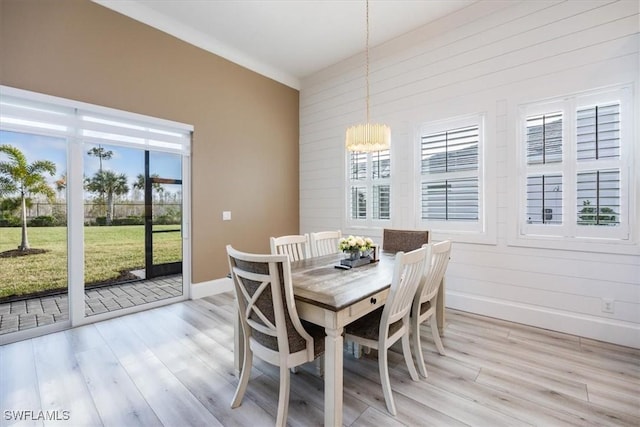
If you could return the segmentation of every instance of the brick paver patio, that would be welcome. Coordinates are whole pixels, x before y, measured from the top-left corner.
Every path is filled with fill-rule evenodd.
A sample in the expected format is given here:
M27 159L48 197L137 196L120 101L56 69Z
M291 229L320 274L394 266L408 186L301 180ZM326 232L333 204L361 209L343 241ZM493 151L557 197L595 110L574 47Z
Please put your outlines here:
M85 290L85 312L87 316L108 312L182 295L182 274L123 284L119 284ZM0 304L0 335L40 326L51 324L68 319L68 297L66 293L57 295L35 298Z

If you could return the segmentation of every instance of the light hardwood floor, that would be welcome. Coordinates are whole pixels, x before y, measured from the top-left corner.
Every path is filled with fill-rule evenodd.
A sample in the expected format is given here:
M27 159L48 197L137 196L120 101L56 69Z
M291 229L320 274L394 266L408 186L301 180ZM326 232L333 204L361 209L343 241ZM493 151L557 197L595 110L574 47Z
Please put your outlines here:
M55 422L27 422L19 425L98 426L273 426L278 396L278 369L256 360L243 405L233 410L229 407L237 382L233 372L232 295L225 294L194 301L189 301L0 347L0 425L14 425L13 417L21 411L32 418L51 416L69 419ZM375 350L361 359L345 356L344 424L348 426L558 426L563 425L640 426L640 351L451 310L443 341L448 356L438 356L427 326L422 332L429 379L411 382L400 352L390 352L391 380L399 414L394 418L387 413L379 380ZM312 366L292 376L289 422L292 426L322 426L323 384Z

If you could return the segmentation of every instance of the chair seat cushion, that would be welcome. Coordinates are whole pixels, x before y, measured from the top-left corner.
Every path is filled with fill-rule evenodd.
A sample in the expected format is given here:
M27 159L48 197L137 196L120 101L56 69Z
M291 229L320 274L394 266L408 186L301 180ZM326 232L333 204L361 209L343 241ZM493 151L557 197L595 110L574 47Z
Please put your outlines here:
M345 327L346 334L352 335L371 340L377 341L379 338L379 332L382 313L385 307L381 307L351 323ZM402 327L402 320L399 320L389 326L389 336L393 335L396 332Z
M314 356L316 357L324 353L326 332L323 327L305 321L301 319L301 322L304 328L313 339L314 343ZM277 337L264 334L256 330L252 330L252 335L254 339L266 347L278 351ZM304 338L296 332L294 328L291 327L287 330L295 332L289 335L289 340L290 352L293 353L303 350L306 346L306 342Z
M314 340L314 358L316 358L324 353L325 349L325 340L326 334L325 329L321 326L311 323L301 319L301 322L304 328Z
M423 303L422 304L420 308L420 314L424 314L425 312L431 308L431 301L427 301Z

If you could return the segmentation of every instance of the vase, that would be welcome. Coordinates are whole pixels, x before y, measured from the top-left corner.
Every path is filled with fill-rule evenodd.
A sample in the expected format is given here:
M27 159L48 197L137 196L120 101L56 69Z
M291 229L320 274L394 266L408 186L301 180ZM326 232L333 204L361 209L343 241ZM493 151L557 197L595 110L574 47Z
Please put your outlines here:
M360 251L349 251L348 254L348 259L352 261L356 260L360 258Z

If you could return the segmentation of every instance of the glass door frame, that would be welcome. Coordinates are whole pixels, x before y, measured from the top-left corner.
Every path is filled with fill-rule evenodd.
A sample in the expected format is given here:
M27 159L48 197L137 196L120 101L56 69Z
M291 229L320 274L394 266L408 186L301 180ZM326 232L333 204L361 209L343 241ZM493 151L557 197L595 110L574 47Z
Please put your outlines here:
M145 230L145 278L149 279L160 276L172 274L181 274L183 271L183 260L182 253L180 261L171 262L159 264L154 264L153 258L154 248L154 234L158 233L177 232L182 233L182 229L176 230L153 230L153 206L154 206L152 194L153 190L153 184L167 184L178 185L182 188L183 179L175 179L152 176L150 173L150 151L145 149L145 186L144 190L145 208L144 222ZM181 212L183 207L183 197L181 194Z
M68 208L69 216L68 222L74 225L73 230L69 229L69 253L75 256L69 256L69 315L72 327L84 325L162 306L189 299L191 294L190 290L191 276L190 225L191 212L190 187L190 156L181 154L182 181L182 295L117 310L89 316L85 316L84 269L84 197L83 178L84 165L83 161L84 147L83 140L77 140L69 146L69 161L78 166L74 168L73 173L68 172L69 204Z

